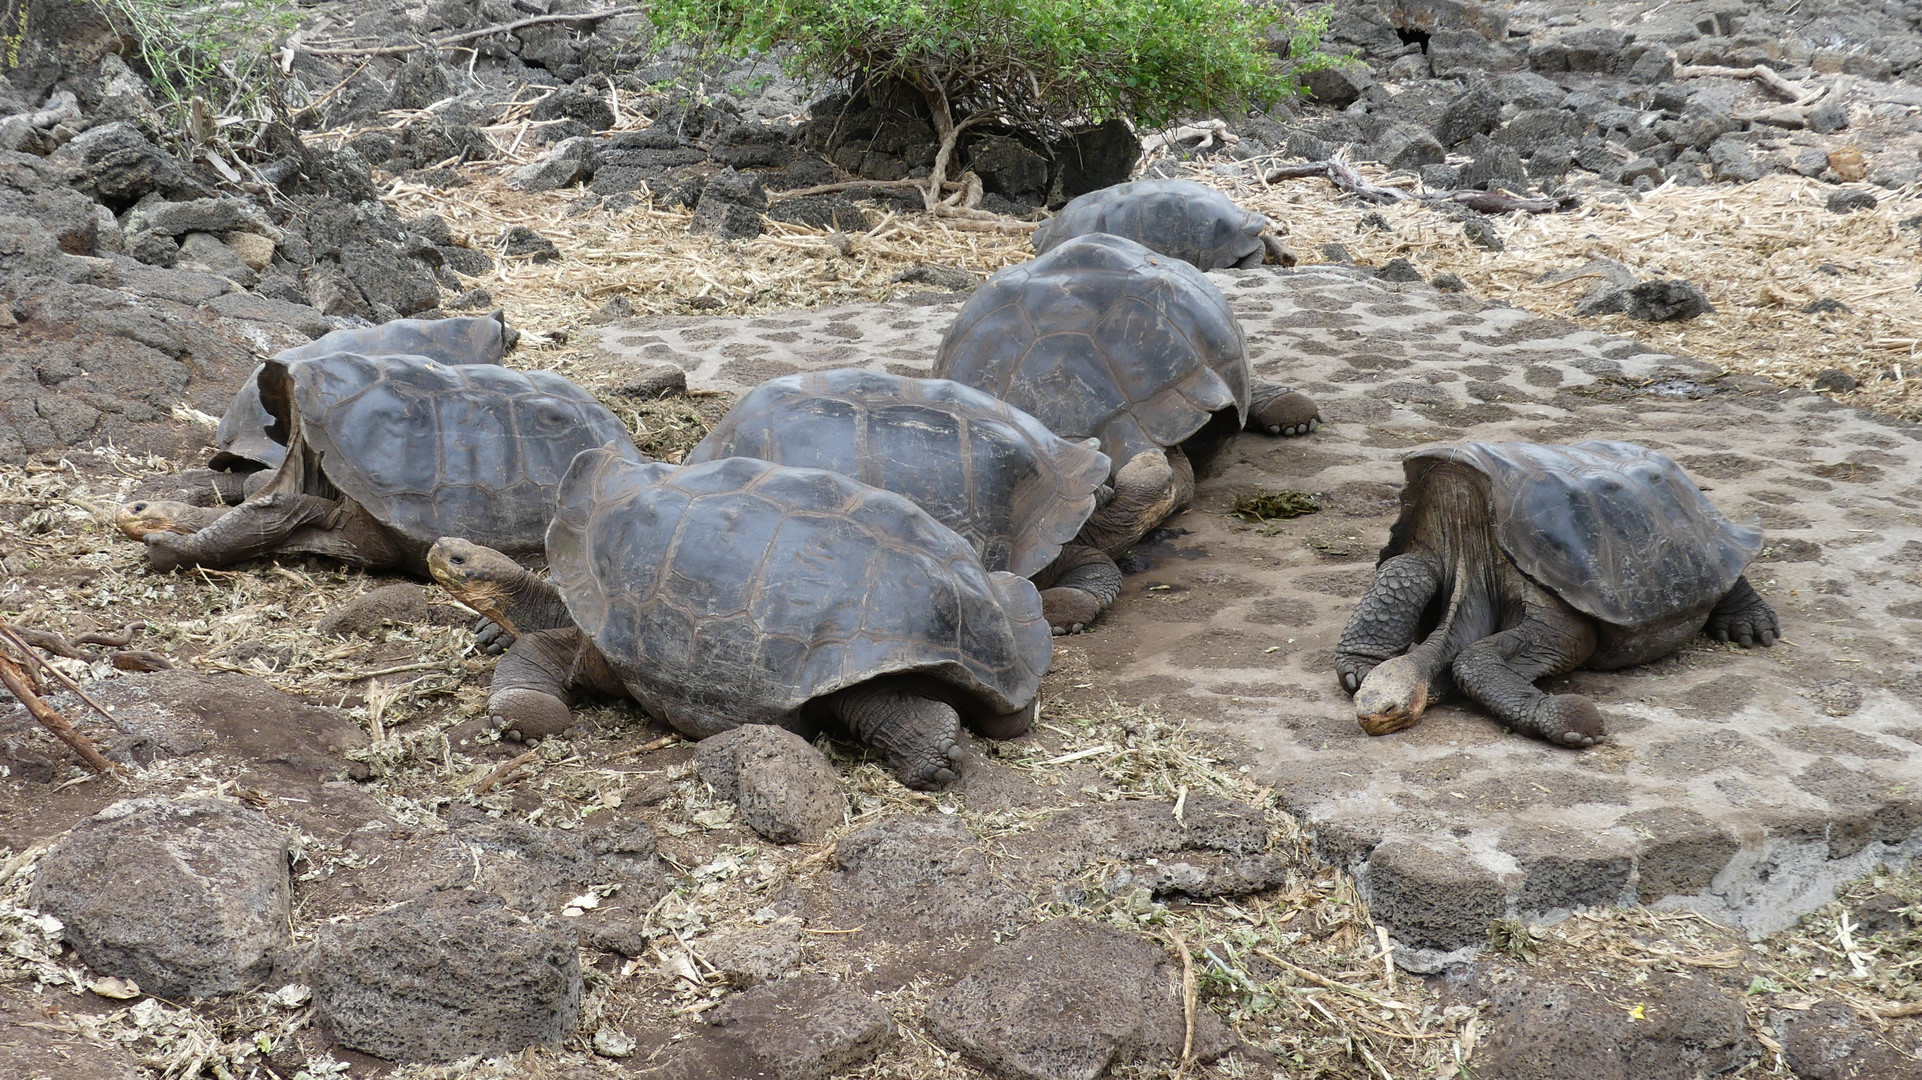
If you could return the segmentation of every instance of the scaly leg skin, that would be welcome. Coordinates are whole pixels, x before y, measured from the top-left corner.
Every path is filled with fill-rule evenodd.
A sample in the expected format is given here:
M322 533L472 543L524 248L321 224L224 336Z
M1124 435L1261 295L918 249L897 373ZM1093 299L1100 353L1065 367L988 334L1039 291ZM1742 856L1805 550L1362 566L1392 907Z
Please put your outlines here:
M905 787L924 790L940 790L958 779L962 754L958 713L947 703L924 697L882 679L840 691L827 701L829 711L856 739L883 754Z
M338 501L305 494L275 493L256 498L230 510L208 526L190 534L159 532L146 535L147 561L155 570L171 570L183 565L224 566L277 551L292 532L328 522L339 508Z
M1717 641L1733 641L1745 647L1760 645L1769 648L1780 636L1779 622L1770 605L1755 590L1743 576L1716 605L1703 629Z
M512 739L539 738L562 734L574 723L569 706L569 688L583 645L580 632L574 627L533 632L519 637L498 663L490 687L488 710L491 720Z
M1603 716L1592 701L1580 695L1548 695L1534 685L1535 681L1577 668L1595 651L1596 635L1592 621L1533 588L1522 624L1482 639L1462 650L1453 663L1456 686L1510 728L1562 746L1578 748L1593 745L1606 737ZM1533 603L1538 598L1550 599L1548 603Z
M1374 583L1358 605L1345 628L1337 650L1336 669L1342 688L1352 695L1374 667L1412 647L1420 617L1441 586L1441 568L1430 556L1414 553L1406 553L1387 560L1378 567Z
M1112 558L1092 547L1072 543L1064 547L1054 562L1034 576L1035 582L1041 589L1044 613L1055 635L1078 633L1090 628L1094 621L1114 603L1122 587L1122 574Z
M1305 395L1274 383L1256 379L1252 387L1246 429L1275 436L1302 436L1312 432L1320 426L1319 410L1313 401Z

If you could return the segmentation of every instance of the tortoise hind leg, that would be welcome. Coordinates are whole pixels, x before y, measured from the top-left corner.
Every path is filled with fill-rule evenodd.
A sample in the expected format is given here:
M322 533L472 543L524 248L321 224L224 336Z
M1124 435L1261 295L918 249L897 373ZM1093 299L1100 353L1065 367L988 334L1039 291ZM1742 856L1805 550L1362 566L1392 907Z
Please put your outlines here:
M1346 625L1337 648L1336 669L1342 687L1353 695L1373 668L1411 648L1422 614L1442 586L1442 568L1433 558L1421 554L1407 553L1389 559L1378 567L1375 580Z
M147 561L156 570L171 570L183 565L224 566L276 551L295 531L311 527L326 527L340 507L338 501L311 495L283 492L264 495L235 507L207 526L189 534L158 532L146 534Z
M1755 590L1743 576L1716 605L1710 614L1704 629L1714 639L1720 641L1734 641L1746 647L1758 644L1769 648L1780 635L1779 622L1770 605Z
M863 743L882 753L905 787L934 791L946 787L958 778L962 754L959 714L945 702L922 696L896 680L880 679L842 690L824 701L828 713Z
M1531 585L1525 603L1525 617L1519 625L1482 639L1463 649L1452 663L1457 687L1508 727L1565 746L1582 748L1605 738L1604 717L1590 699L1575 694L1548 695L1533 685L1536 680L1578 668L1594 651L1598 640L1593 622L1550 594Z
M1245 426L1247 430L1277 436L1303 436L1319 428L1321 421L1318 408L1312 400L1299 392L1265 380L1255 379L1251 388L1249 407Z

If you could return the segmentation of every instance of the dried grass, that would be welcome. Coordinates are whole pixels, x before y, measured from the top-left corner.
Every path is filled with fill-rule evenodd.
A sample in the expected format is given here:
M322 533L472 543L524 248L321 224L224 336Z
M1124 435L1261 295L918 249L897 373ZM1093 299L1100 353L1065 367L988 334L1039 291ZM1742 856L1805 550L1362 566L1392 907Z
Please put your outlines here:
M1922 232L1901 223L1922 214L1922 186L1878 192L1877 208L1838 216L1824 208L1834 188L1800 176L1776 174L1749 185L1686 188L1667 183L1638 200L1588 201L1574 213L1489 217L1506 249L1492 252L1470 242L1457 219L1417 204L1374 206L1344 197L1324 180L1297 180L1265 186L1256 177L1226 178L1198 172L1195 178L1215 185L1284 226L1289 243L1305 261L1318 261L1321 244L1342 243L1361 261L1378 264L1404 256L1427 276L1454 272L1479 296L1603 331L1635 337L1661 349L1797 388L1812 389L1817 373L1836 368L1859 380L1858 389L1838 396L1846 402L1905 419L1922 419L1917 349L1922 343ZM1642 278L1685 278L1704 290L1718 311L1682 323L1646 323L1620 315L1573 318L1574 306L1597 279L1580 277L1554 286L1536 283L1545 273L1578 268L1599 257L1618 260ZM1822 298L1842 302L1847 312L1804 314L1801 307ZM1360 219L1379 213L1390 229L1360 227ZM1368 179L1384 183L1384 170L1361 167ZM1255 160L1251 173L1271 164Z

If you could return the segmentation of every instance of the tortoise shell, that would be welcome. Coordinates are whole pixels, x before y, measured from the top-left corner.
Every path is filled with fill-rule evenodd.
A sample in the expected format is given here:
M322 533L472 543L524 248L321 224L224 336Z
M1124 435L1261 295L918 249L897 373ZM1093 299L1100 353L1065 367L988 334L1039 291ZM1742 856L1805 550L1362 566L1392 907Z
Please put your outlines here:
M1240 207L1223 192L1189 180L1155 179L1122 183L1077 196L1034 232L1031 243L1039 255L1070 239L1098 232L1124 237L1165 255L1185 261L1204 271L1220 268L1261 266L1267 252L1260 236L1271 226L1267 217Z
M787 466L827 469L906 497L970 543L986 568L1030 576L1049 564L1095 510L1098 489L1108 477L1109 465L1092 440L1072 442L1060 438L1033 417L981 391L949 380L909 378L857 368L771 378L749 392L683 460L689 465L726 457L752 457Z
M499 364L504 354L505 323L501 311L485 316L429 320L401 319L374 326L335 330L306 344L280 352L273 358L283 362L305 360L337 352L348 352L371 356L404 354L428 357L444 364ZM274 421L261 401L257 380L264 368L258 365L249 375L220 420L215 437L216 451L208 466L222 471L254 471L278 466L285 456L286 447L265 434Z
M1624 627L1652 625L1693 612L1706 611L1727 594L1762 546L1761 529L1727 519L1669 457L1628 442L1596 440L1558 446L1517 443L1470 443L1415 452L1404 459L1403 521L1408 517L1417 480L1436 463L1453 462L1475 469L1489 479L1491 521L1500 547L1523 572L1579 610L1603 622Z
M550 571L573 616L638 701L682 731L701 737L748 722L795 726L809 701L882 675L917 673L946 689L965 720L1016 711L1032 701L1051 658L1051 636L1036 589L1024 577L984 570L972 546L907 500L830 471L790 468L739 456L688 466L630 462L604 449L581 453L562 484L559 509L546 537Z
M1248 407L1251 377L1243 332L1221 292L1195 267L1114 235L1094 234L1066 241L1031 262L1000 270L975 291L944 337L935 359L934 374L981 389L1035 416L1064 439L1097 438L1115 473L1138 453L1180 445L1218 414L1232 414L1233 429L1240 430Z
M580 451L612 443L624 455L641 458L622 422L580 387L549 371L522 372L492 365L449 366L419 355L371 356L337 352L302 361L269 360L259 381L265 406L279 420L269 433L285 439L293 433L315 451L326 479L392 531L416 557L441 536L464 537L513 555L539 551L568 465Z

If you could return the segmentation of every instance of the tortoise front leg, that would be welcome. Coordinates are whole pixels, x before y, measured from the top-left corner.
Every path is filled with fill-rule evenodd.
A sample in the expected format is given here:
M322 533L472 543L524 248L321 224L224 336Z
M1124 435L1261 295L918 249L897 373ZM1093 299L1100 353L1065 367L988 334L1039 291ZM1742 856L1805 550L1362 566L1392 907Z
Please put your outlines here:
M1587 747L1605 738L1605 724L1599 709L1587 697L1571 694L1549 696L1534 685L1535 681L1577 668L1594 653L1597 640L1593 622L1543 590L1531 586L1525 605L1525 617L1519 625L1480 640L1463 649L1453 661L1456 686L1510 728L1567 747Z
M1251 388L1246 430L1277 436L1302 436L1317 430L1321 422L1318 408L1310 398L1294 390L1266 380L1256 379Z
M1780 635L1779 622L1771 607L1753 588L1745 577L1741 577L1724 597L1715 605L1704 628L1711 637L1719 641L1734 641L1746 647L1758 644L1769 648Z
M147 560L155 570L171 570L183 565L224 566L278 550L292 533L301 529L331 523L340 506L338 501L305 494L278 492L258 497L228 511L212 523L190 534L159 532L146 534Z
M1122 585L1122 574L1112 558L1100 550L1081 544L1064 546L1055 561L1034 576L1035 585L1040 586L1044 613L1054 634L1078 633L1087 628L1115 602Z
M561 734L574 724L570 708L570 687L574 682L584 643L579 629L568 627L521 634L498 662L490 687L487 708L491 720L512 738L542 738Z
M895 680L883 678L837 692L823 702L827 712L861 742L882 753L905 786L925 790L943 789L958 779L962 754L959 714L947 703L923 696Z
M1428 555L1410 552L1393 557L1379 565L1374 582L1346 624L1337 651L1336 668L1342 687L1352 695L1376 666L1407 651L1413 644L1421 616L1442 585L1442 567Z

